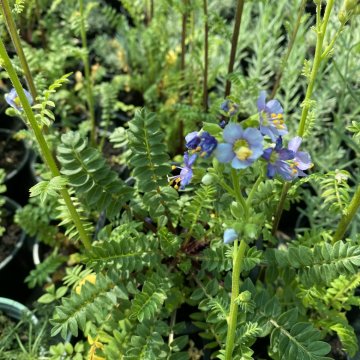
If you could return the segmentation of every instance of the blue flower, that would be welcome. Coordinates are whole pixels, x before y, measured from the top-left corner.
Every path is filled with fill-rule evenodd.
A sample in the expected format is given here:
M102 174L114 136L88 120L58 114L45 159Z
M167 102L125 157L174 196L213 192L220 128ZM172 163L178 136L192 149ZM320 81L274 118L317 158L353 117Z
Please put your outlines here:
M230 228L229 228L224 231L223 239L225 244L229 244L233 242L238 238L238 234L236 233L234 229Z
M243 169L249 166L263 154L263 138L259 130L252 128L243 129L239 124L231 123L224 128L223 137L226 143L219 144L214 154L221 163L226 163L231 162L231 166L236 169Z
M264 151L263 158L268 162L267 169L267 176L271 179L277 174L281 176L285 181L290 181L294 178L292 166L286 160L293 160L295 155L293 151L288 149L282 148L282 139L283 138L279 137L276 142L275 148L269 148Z
M173 166L173 170L177 168L181 170L179 175L173 176L168 178L171 184L175 183L175 189L179 189L179 182L180 184L180 190L184 190L185 186L189 184L193 176L193 172L192 167L197 157L197 154L194 154L189 157L189 153L185 153L184 156L184 167L179 167Z
M194 151L195 152L200 152L200 157L209 157L211 154L215 149L217 145L217 140L211 135L207 132L206 131L202 132L193 132L188 134L185 138L186 142L185 146L189 149Z
M275 141L277 137L282 136L288 133L288 131L283 118L283 109L281 105L278 100L271 100L266 103L266 92L261 90L257 103L260 119L260 130L263 135L268 135L272 141Z
M185 136L185 140L186 142L185 146L189 149L194 150L198 147L201 141L201 139L199 135L199 132L195 131L190 133Z
M234 116L238 112L239 106L238 104L234 103L235 102L228 100L226 100L221 104L220 109L225 112L226 112L228 116Z
M288 149L294 152L294 157L293 161L290 165L292 169L294 179L296 177L308 176L307 175L303 170L307 170L313 166L310 155L306 152L300 151L298 151L302 141L302 137L297 136L290 140L288 145Z
M19 98L15 89L13 87L10 92L11 93L5 94L5 99L8 104L14 108L19 111L22 111L23 109ZM33 101L33 99L31 95L27 90L23 89L23 90L30 105L32 105Z

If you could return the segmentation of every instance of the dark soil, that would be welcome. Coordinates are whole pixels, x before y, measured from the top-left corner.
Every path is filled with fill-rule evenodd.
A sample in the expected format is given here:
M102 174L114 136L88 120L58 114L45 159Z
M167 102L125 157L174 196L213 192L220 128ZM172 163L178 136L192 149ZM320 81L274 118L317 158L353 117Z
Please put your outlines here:
M2 138L0 141L0 168L4 169L6 173L9 173L17 168L19 163L21 163L22 159L24 158L25 150L22 145L22 144L17 141L13 139ZM0 136L4 138L4 134L1 134Z
M17 224L13 224L13 215L7 212L6 212L4 217L0 220L0 225L6 229L4 234L0 239L0 262L4 260L8 256L12 253L21 233L21 228Z
M122 179L126 179L129 175L129 174L127 167L123 164L119 164L117 160L117 157L125 150L122 148L114 148L114 145L106 139L102 150L103 155L112 170L119 174L119 175Z

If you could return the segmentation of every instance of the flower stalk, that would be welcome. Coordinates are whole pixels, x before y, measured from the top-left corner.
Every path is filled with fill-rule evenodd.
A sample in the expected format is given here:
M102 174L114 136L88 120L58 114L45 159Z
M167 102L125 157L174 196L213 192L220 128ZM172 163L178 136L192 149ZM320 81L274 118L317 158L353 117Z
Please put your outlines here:
M228 70L228 74L232 73L234 68L235 57L236 57L237 46L239 35L240 29L243 10L245 0L238 0L237 2L237 6L235 20L233 33L232 38L231 50L229 63ZM229 94L230 96L231 88L231 84L230 80L227 80L226 82L225 95L226 98Z
M54 159L38 124L34 114L14 68L12 64L2 40L0 38L0 53L1 65L6 70L20 100L24 112L37 141L41 152L42 157L50 170L53 177L61 176ZM87 250L91 248L90 241L81 221L80 217L76 209L66 188L61 188L60 193L71 215L73 221L78 231L80 239Z
M209 50L208 41L208 34L209 32L208 19L207 0L203 0L203 7L205 20L204 27L204 72L203 93L203 107L205 112L209 111L208 110L208 54Z
M300 122L297 133L300 138L304 136L306 128L306 123L311 103L311 99L315 83L320 66L323 59L323 45L327 27L332 9L334 5L334 0L329 0L327 3L323 20L321 20L321 2L319 1L317 5L316 22L316 27L317 37L316 46L313 64L305 97L303 104L302 112ZM272 230L272 234L275 234L282 214L287 193L291 186L291 183L284 183L283 188L278 206L275 215Z
M360 205L360 186L358 186L352 199L350 203L344 212L344 213L338 225L334 235L333 238L333 243L334 243L339 240L343 239L343 238L348 227L350 223L354 217Z
M307 1L308 0L301 0L301 4L300 4L296 21L295 26L291 35L287 49L287 50L282 61L281 66L276 76L276 80L271 94L270 98L274 98L280 86L280 85L284 70L286 67L289 58L293 48L297 35L301 22L302 17L304 12Z
M1 8L1 12L4 19L13 44L20 61L21 66L24 73L29 90L34 101L36 100L37 94L36 88L25 56L15 22L12 15L8 0L0 0Z
M93 92L93 88L90 70L89 58L88 53L86 31L85 20L84 7L83 0L79 0L80 22L80 29L81 33L82 45L85 54L83 58L85 77L85 81L87 100L90 115L91 127L90 142L92 146L96 146L96 127L95 112Z
M235 334L236 330L238 311L238 305L236 300L239 294L240 284L240 275L243 268L243 264L245 255L245 251L247 246L246 242L243 240L240 241L240 245L238 248L237 239L234 244L233 259L232 287L230 309L228 320L228 329L226 341L225 354L225 360L231 360L234 347Z

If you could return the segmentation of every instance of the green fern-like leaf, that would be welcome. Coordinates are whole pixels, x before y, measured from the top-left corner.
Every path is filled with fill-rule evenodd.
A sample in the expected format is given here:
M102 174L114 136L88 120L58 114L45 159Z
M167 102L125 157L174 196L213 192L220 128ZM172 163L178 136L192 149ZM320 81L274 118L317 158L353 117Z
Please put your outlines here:
M160 123L154 114L148 112L144 109L136 112L134 119L129 122L128 140L131 148L130 163L134 167L133 174L137 181L137 187L139 191L145 193L143 199L144 204L154 218L172 210L172 207L176 206L176 200L178 196L176 190L168 186L167 177L170 171L169 158L165 144L163 132L160 129Z
M110 167L105 161L98 150L87 146L87 141L81 138L80 134L76 132L70 132L62 136L62 143L58 148L58 158L62 166L62 173L69 179L69 185L73 187L78 195L90 209L101 211L106 209L106 214L108 218L112 218L119 214L121 208L132 196L133 190L124 183Z
M105 275L97 274L95 284L88 282L83 284L79 293L73 291L69 298L62 298L62 304L56 308L54 317L51 321L53 327L51 333L52 337L59 333L65 339L70 331L73 336L78 336L78 328L84 331L86 322L90 320L97 324L102 324L111 310L117 303L119 299L127 300L127 292L124 286L115 283L113 279Z
M135 270L139 271L145 266L149 266L152 264L157 264L157 244L151 236L146 236L132 229L126 229L126 226L120 226L112 231L110 238L105 241L93 245L91 250L86 255L84 259L91 267L98 269L110 268L115 266L120 270L124 270L131 272Z
M341 275L353 275L358 272L358 268L360 265L360 250L357 246L341 241L339 241L332 245L328 243L319 244L312 248L304 246L290 246L288 251L276 250L275 255L277 261L280 266L290 266L298 271L300 280L304 285L309 287L313 285L330 284L333 280Z
M205 231L204 229L204 225L207 224L210 219L210 213L213 209L213 203L216 197L216 187L209 185L208 186L202 185L200 189L197 190L193 199L184 210L184 214L182 226L189 229L186 235L186 239L190 239L193 235L197 240L203 237Z
M28 283L29 288L34 288L36 286L40 286L44 284L49 276L57 270L61 264L62 264L66 261L66 257L56 254L58 253L53 253L44 260L44 261L37 265L35 269L31 270L30 274L25 278L25 282Z
M167 298L166 291L170 286L164 281L162 281L158 278L156 282L150 280L145 281L144 285L141 292L136 295L132 303L130 318L133 319L137 318L141 322L145 320L153 319L155 315L159 312L165 299Z

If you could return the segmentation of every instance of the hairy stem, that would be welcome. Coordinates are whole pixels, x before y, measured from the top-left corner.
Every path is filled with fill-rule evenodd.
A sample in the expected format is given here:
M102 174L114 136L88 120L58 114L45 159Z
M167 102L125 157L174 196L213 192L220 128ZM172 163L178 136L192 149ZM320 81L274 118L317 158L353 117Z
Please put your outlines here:
M234 189L235 193L236 200L239 202L242 207L244 211L245 217L249 216L248 215L248 208L244 198L241 191L240 187L240 183L238 174L236 170L232 168L231 171L231 176Z
M232 73L234 68L234 64L236 55L237 46L239 35L243 10L245 0L238 0L237 2L237 6L235 20L233 33L232 38L231 50L229 63L228 70L228 74ZM228 79L226 82L225 95L226 98L230 93L231 89L231 83Z
M1 7L1 11L6 23L7 28L12 40L16 52L19 57L20 63L26 79L29 90L33 99L35 100L37 96L37 93L31 73L22 47L20 39L11 11L8 0L0 0Z
M83 57L84 68L85 74L85 84L86 88L87 100L90 116L91 124L91 129L90 142L92 146L96 146L96 125L94 104L93 89L91 76L90 71L89 57L88 53L87 42L85 21L84 8L83 0L79 0L79 5L81 28L81 32L82 46L85 53Z
M38 124L32 109L27 99L19 79L9 57L2 40L0 38L0 50L1 66L5 68L20 100L23 109L32 130L38 143L43 159L50 170L53 177L59 176L61 175L54 159ZM60 192L71 215L73 221L78 231L81 241L86 249L90 249L91 247L90 241L77 211L66 188L63 188Z
M228 328L226 341L225 354L225 360L231 360L234 346L234 342L237 322L238 309L238 305L235 301L239 294L240 282L240 275L243 267L243 263L246 249L247 245L245 241L241 239L239 249L237 246L237 239L234 244L233 262L232 283L232 287L230 309L228 320Z
M321 20L320 12L321 8L321 3L320 1L317 7L316 22L317 39L316 43L316 47L313 64L307 89L305 97L303 104L302 112L297 134L301 137L303 137L305 132L306 126L306 122L307 118L310 108L310 102L312 95L319 68L322 60L323 45L327 27L331 12L334 4L334 0L329 0L327 3L323 20ZM286 196L292 184L288 183L284 184L279 204L278 204L275 215L272 229L272 233L275 234L282 214Z
M323 21L317 22L316 28L317 34L317 38L315 54L311 73L306 93L301 116L300 123L298 130L298 136L303 137L306 127L306 122L309 110L310 110L310 102L318 72L322 59L323 44L330 15L334 4L334 0L329 0L326 7ZM318 8L318 13L320 12L320 8Z
M355 215L360 205L360 186L359 184L352 199L350 203L346 209L338 225L334 235L333 238L333 242L343 239L343 238L348 227Z
M207 0L203 0L203 5L205 21L204 28L204 72L203 93L203 103L204 111L207 112L208 110L208 54L209 50L208 43L208 34L209 32L208 19Z
M281 66L276 76L276 80L270 97L274 98L280 86L280 85L284 70L286 67L288 60L293 48L297 35L301 22L301 18L302 18L307 1L308 0L301 0L301 4L300 4L296 21L295 26L291 35L290 38L288 45L287 50L282 61Z

